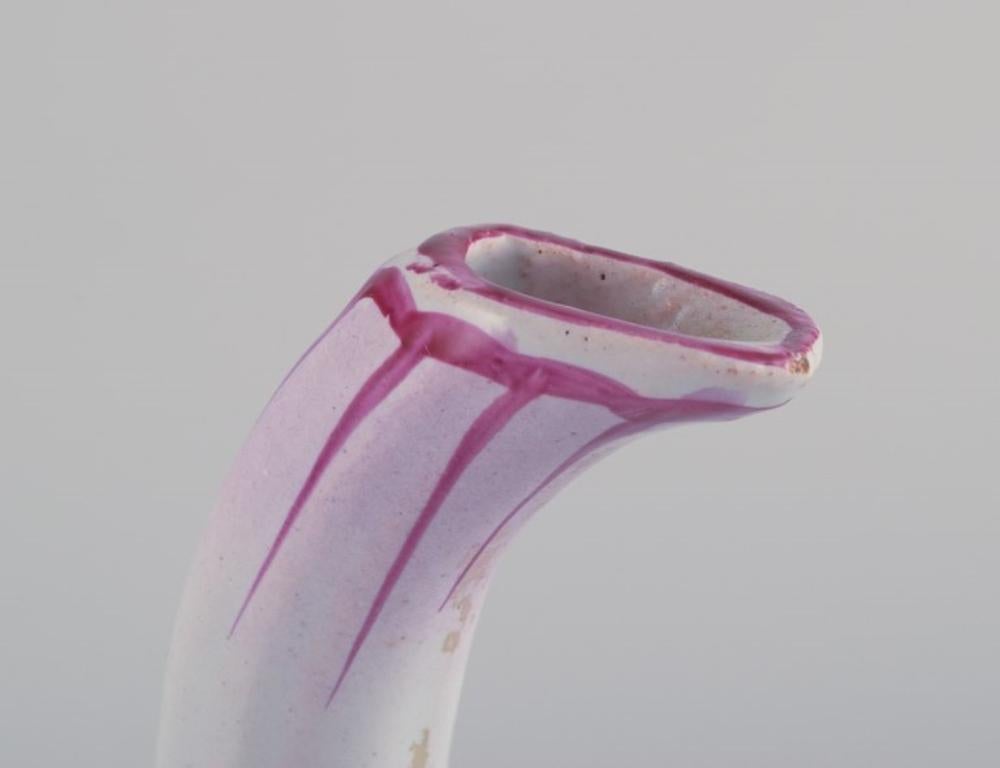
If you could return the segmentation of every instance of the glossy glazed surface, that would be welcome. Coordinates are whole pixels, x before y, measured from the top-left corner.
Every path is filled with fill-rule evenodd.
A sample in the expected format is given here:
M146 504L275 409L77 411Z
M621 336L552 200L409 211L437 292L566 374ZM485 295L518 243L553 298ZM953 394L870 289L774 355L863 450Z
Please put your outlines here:
M496 556L524 520L572 476L622 440L651 428L706 419L730 419L781 405L808 379L819 362L819 332L804 313L781 300L695 273L518 227L490 226L444 232L382 267L286 377L263 413L228 480L191 577L172 651L160 744L159 766L445 766L469 639Z

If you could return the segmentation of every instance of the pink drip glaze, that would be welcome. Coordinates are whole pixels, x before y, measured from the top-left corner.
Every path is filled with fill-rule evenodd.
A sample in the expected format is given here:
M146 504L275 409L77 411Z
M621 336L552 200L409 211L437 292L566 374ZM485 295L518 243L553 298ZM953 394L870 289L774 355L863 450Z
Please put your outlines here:
M394 587L437 512L469 464L520 409L540 394L543 389L544 374L539 373L517 383L497 398L480 414L469 428L455 450L426 503L416 519L386 575L357 634L339 675L327 701L327 707L331 704L360 649L385 605Z
M371 604L329 695L327 706L331 704L430 524L467 467L521 408L538 396L546 395L603 406L624 420L576 451L513 509L485 540L449 590L444 606L475 562L513 518L548 485L587 454L615 440L657 424L696 420L733 418L759 410L732 401L732 394L709 389L676 399L644 397L614 379L568 363L521 354L473 324L445 314L418 310L402 272L394 266L379 271L351 303L367 297L375 302L397 336L401 344L366 381L344 411L313 464L251 584L229 632L232 636L320 479L357 427L398 386L424 357L473 372L505 387L506 391L479 415L462 439L413 524ZM555 237L507 226L452 231L426 241L420 250L450 271L444 283L542 314L706 349L735 357L779 366L807 350L816 328L796 315L800 311L776 299L674 267L647 262L655 267L721 292L782 317L797 320L777 350L767 351L664 332L553 304L510 292L480 280L464 263L465 248L477 239L503 233L539 239L614 258L633 258ZM410 265L416 271L426 271L426 266Z
M288 534L326 469L354 431L369 413L399 384L421 359L419 349L424 342L419 337L402 344L385 360L369 378L349 404L321 449L282 524L258 571L230 629L230 637L234 633L241 619Z
M489 547L516 516L543 491L579 462L596 451L624 438L661 425L708 420L723 420L727 418L737 418L752 409L734 405L721 409L719 401L699 400L699 396L709 396L716 393L709 391L695 393L682 400L673 401L673 406L613 425L579 448L550 473L505 516L480 545L454 581L438 610L443 610L467 575Z
M579 448L549 474L507 514L483 541L458 575L439 607L439 611L443 610L474 566L509 523L534 499L561 476L585 457L617 440L644 430L649 425L644 421L638 420L618 423L610 427Z

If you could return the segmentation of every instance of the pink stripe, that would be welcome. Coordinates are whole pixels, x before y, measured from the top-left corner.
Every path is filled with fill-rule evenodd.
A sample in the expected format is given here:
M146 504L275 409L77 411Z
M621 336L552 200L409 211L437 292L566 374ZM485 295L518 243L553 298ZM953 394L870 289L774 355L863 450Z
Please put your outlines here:
M646 423L622 422L609 428L579 448L549 474L507 514L481 544L453 583L438 610L443 610L469 572L491 544L518 513L540 493L571 467L594 450L620 437L626 436L646 427Z
M590 454L620 439L660 425L674 424L693 421L734 418L740 414L740 407L734 404L731 414L719 410L717 403L692 399L676 401L674 409L667 408L643 415L635 415L631 421L620 422L606 429L574 452L548 475L506 515L482 543L455 580L438 609L443 610L469 572L505 527L540 493L568 470ZM703 392L704 397L710 396L712 392Z
M299 515L315 488L325 470L366 415L378 405L405 377L421 359L421 342L401 344L366 381L344 411L314 462L292 505L287 512L280 528L266 556L257 573L229 631L231 637Z
M435 516L456 483L473 460L518 411L541 392L542 377L537 375L520 387L508 390L491 403L476 419L466 432L450 459L426 503L416 519L386 575L355 638L327 701L327 708L331 704L366 639L386 604L394 588Z

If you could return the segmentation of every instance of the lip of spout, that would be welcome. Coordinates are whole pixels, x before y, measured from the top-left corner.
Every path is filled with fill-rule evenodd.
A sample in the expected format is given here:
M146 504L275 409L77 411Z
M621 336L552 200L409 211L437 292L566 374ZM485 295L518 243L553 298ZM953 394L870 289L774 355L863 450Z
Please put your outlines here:
M599 369L652 397L676 397L709 390L759 408L785 403L815 374L822 356L821 331L805 311L783 299L675 264L651 260L548 233L506 224L489 224L448 230L428 238L415 252L402 257L412 290L421 305L456 313L494 333L515 339L520 351L580 363Z

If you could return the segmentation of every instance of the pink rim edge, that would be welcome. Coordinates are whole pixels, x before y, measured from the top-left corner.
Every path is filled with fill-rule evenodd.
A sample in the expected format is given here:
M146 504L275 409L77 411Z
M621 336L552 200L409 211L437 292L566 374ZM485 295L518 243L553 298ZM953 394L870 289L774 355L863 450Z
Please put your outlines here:
M500 303L574 324L595 327L701 350L723 356L766 365L801 368L820 335L820 331L809 315L793 304L775 296L701 273L672 263L655 261L585 243L550 233L507 224L488 224L451 229L431 236L418 247L418 252L449 274L454 281L452 288L461 288ZM783 321L790 327L781 342L771 343L730 341L689 335L655 328L544 300L500 286L481 277L465 262L470 247L478 241L506 235L529 241L553 245L618 261L647 267L735 300Z

